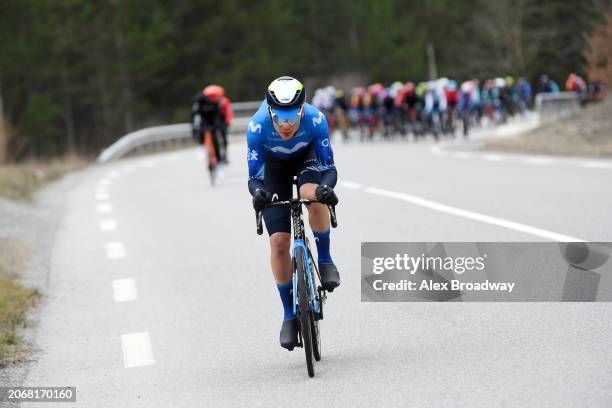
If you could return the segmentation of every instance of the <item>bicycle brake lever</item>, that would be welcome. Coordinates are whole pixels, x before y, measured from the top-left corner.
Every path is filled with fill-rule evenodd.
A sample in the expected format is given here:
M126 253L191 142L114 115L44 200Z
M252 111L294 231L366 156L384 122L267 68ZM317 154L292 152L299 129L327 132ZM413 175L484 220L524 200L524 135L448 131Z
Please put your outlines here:
M330 214L330 221L331 225L333 228L337 228L337 221L335 209L335 206L328 205L328 207Z
M256 212L256 219L257 233L258 235L262 235L263 231L262 220L262 216L263 212L261 210L260 212Z

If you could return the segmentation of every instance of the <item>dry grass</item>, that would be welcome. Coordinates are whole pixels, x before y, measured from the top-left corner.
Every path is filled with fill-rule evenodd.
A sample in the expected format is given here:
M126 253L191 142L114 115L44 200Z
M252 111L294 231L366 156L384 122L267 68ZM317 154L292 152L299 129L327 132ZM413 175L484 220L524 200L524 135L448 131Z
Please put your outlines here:
M24 344L19 334L19 329L27 325L27 311L40 299L40 293L35 289L26 288L16 279L23 267L27 251L25 247L15 240L0 238L0 367L23 360L29 351L28 347Z
M507 139L490 140L486 142L485 149L489 150L524 153L577 156L612 157L612 97L603 102L590 106L574 116L541 127L532 131Z
M20 164L0 165L0 196L14 200L29 201L32 199L36 191L50 182L59 179L68 172L80 169L87 165L88 162L79 158L73 157L65 159L46 162L35 162Z

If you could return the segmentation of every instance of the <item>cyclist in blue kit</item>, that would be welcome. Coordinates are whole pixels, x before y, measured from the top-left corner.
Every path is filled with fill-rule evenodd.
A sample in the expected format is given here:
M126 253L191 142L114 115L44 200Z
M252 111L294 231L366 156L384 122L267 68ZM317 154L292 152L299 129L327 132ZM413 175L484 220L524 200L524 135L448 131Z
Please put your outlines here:
M330 255L330 225L329 214L325 204L337 205L338 199L333 189L337 180L337 173L334 162L327 122L323 113L305 101L306 91L303 85L295 78L284 76L273 80L266 92L266 97L248 125L247 136L247 158L249 174L248 187L252 197L253 206L256 211L263 211L263 216L270 240L272 270L284 309L284 317L280 334L280 345L291 350L297 343L298 321L293 313L292 286L292 267L290 255L291 229L290 208L281 206L265 207L274 201L288 200L292 197L293 177L297 176L300 197L306 199L318 199L321 203L308 204L309 220L316 242L321 282L324 288L331 291L340 284L340 275Z

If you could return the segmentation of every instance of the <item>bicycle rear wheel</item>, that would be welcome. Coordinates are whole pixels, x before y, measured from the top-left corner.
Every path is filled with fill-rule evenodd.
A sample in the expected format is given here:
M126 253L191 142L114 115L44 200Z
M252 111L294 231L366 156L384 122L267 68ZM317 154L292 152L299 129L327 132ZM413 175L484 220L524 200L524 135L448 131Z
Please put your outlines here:
M311 319L311 335L313 347L313 354L316 361L321 361L321 344L319 326L319 321L317 320Z
M299 309L299 318L301 335L305 352L308 375L312 378L315 374L314 368L313 353L312 329L314 321L310 305L310 299L306 274L305 255L302 247L297 247L295 253L298 283L297 281Z

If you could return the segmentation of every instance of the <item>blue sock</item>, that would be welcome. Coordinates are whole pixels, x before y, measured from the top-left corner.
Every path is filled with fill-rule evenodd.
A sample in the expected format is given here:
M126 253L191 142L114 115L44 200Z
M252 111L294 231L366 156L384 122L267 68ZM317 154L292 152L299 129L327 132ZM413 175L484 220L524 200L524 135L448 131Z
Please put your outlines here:
M287 283L281 284L277 284L278 289L284 309L284 320L288 320L295 319L293 312L293 297L292 292L293 284L291 280Z
M317 248L318 258L318 264L325 263L329 264L333 262L330 253L330 229L320 232L313 231Z

